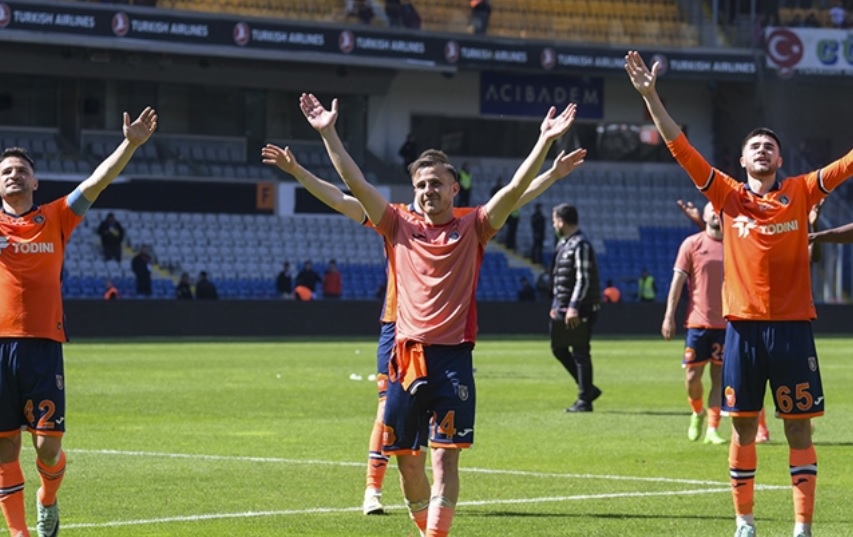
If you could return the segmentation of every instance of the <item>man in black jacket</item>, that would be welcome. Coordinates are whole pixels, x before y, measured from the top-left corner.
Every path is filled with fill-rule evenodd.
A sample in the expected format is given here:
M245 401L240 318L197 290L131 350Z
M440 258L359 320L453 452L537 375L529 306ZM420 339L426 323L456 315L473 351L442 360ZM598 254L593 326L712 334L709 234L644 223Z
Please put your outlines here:
M566 412L589 412L593 410L592 402L602 394L601 390L594 385L590 348L592 329L595 323L600 305L601 290L596 257L592 246L580 230L578 224L578 213L576 207L566 204L561 204L554 207L552 214L553 227L560 239L556 247L551 277L553 298L550 313L550 335L552 352L578 384L578 400L570 407L566 408Z

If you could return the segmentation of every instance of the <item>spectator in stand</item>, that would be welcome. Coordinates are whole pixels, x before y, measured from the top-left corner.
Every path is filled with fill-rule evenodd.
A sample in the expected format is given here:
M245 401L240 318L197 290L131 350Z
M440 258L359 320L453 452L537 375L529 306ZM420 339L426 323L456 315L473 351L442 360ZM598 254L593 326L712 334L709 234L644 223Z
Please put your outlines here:
M515 252L516 246L516 241L518 225L520 217L520 209L515 209L506 220L506 233L504 238L505 242L505 245L510 251Z
M114 284L109 278L105 282L105 287L104 300L116 300L119 298L119 294L118 290Z
M196 291L195 295L197 300L218 300L218 293L215 286L208 278L206 271L201 271L196 285Z
M357 17L357 18L361 24L370 25L375 14L375 13L371 4L368 0L354 0L348 3L350 6L348 10L348 15Z
M186 271L181 274L180 280L175 289L175 297L179 300L193 300L194 298L190 276Z
M814 11L810 11L807 15L803 23L803 27L812 28L818 28L822 26L816 15Z
M409 165L416 160L418 156L417 145L413 134L409 133L405 141L400 148L398 152L399 156L401 156L403 160L403 168L407 178L409 175Z
M403 26L403 8L400 0L385 0L385 12L389 22L389 26L394 27L399 27Z
M136 278L136 294L143 296L151 296L152 292L152 267L153 259L149 245L143 244L138 252L132 259L131 264L131 268Z
M845 9L840 1L836 1L834 5L829 10L829 17L831 25L834 28L840 29L848 27L846 19L847 15Z
M542 264L543 256L543 245L545 238L546 219L542 210L541 203L536 203L534 207L534 212L531 217L532 239L531 255L530 256L532 262L538 264Z
M337 267L336 260L330 260L323 278L322 286L323 288L323 298L336 299L341 298L342 292L342 281L341 274Z
M422 24L422 20L419 14L411 0L402 0L402 23L404 27L412 29L420 29Z
M302 270L297 275L295 279L295 286L297 287L302 286L311 291L312 295L316 292L316 288L317 284L322 282L322 279L317 272L313 271L313 266L311 261L304 262Z
M471 11L470 26L471 29L474 34L486 34L488 30L491 8L489 0L470 0Z
M472 186L472 174L470 170L468 162L464 162L458 171L459 175L459 182L460 188L458 196L457 194L458 207L470 207L470 197Z
M276 281L276 290L281 297L286 299L293 298L293 281L291 273L290 263L286 261L283 265L282 271L278 275Z
M607 280L605 289L602 292L602 302L609 303L619 303L621 300L621 292L619 288L615 286L612 280Z
M536 283L536 287L539 297L550 299L551 297L551 266L549 265L537 278Z
M536 301L536 294L535 290L528 279L522 276L520 280L520 287L517 293L518 301Z
M111 211L97 228L97 233L100 237L105 261L114 260L120 263L122 252L122 244L125 234L123 227L117 220Z
M638 281L637 297L639 301L652 302L656 300L656 285L653 277L645 267L644 267Z
M298 301L305 301L305 302L313 300L314 294L309 288L303 285L297 285L294 289L294 298Z

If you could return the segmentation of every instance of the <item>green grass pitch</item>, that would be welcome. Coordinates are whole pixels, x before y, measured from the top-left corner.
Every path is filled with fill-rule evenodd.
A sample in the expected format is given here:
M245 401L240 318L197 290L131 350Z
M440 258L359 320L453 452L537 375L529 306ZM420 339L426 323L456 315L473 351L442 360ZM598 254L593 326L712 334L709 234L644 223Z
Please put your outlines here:
M63 536L408 536L416 533L403 508L395 467L389 469L383 498L390 511L386 517L365 517L360 513L368 436L376 405L375 385L367 379L375 367L375 340L71 343L66 346L67 426L68 469L60 495ZM476 446L462 455L462 487L453 536L730 536L735 528L727 475L727 448L687 441L688 410L680 365L682 342L653 339L612 339L599 336L593 346L596 382L605 391L592 414L565 415L575 391L568 376L550 355L547 339L482 339L475 350L478 411ZM850 339L820 338L818 346L826 394L827 415L815 422L820 475L814 533L822 537L853 535L853 364ZM780 421L770 419L771 444L760 446L755 510L760 535L790 535L793 517L787 455ZM34 498L37 485L33 449L23 451L29 521L34 521ZM729 437L729 421L724 417L722 431ZM354 372L365 380L350 380Z

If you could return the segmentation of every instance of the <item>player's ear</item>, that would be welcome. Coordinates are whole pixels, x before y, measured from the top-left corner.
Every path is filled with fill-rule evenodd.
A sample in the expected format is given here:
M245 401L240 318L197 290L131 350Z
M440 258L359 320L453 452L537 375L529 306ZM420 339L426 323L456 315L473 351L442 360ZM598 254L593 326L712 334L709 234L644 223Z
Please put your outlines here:
M739 163L741 167L742 168L746 168L744 156L743 158L742 154L740 158L739 156Z

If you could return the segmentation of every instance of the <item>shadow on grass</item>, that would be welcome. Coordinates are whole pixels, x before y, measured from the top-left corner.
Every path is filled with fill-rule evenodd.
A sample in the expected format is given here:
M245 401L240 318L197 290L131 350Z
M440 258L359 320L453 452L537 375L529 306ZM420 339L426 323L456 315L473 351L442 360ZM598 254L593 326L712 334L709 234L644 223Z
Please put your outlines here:
M594 413L605 414L639 415L656 416L668 416L689 417L689 411L667 411L645 410L639 409L641 410L595 410Z
M664 520L680 519L691 520L718 520L725 521L732 520L733 516L692 515L682 515L662 514L658 515L648 514L618 513L538 513L507 511L486 511L482 512L470 511L463 512L457 512L457 516L472 517L510 517L533 518L592 518L614 520L627 520L636 519L653 520L657 519ZM762 521L775 521L782 520L768 517L762 517Z

